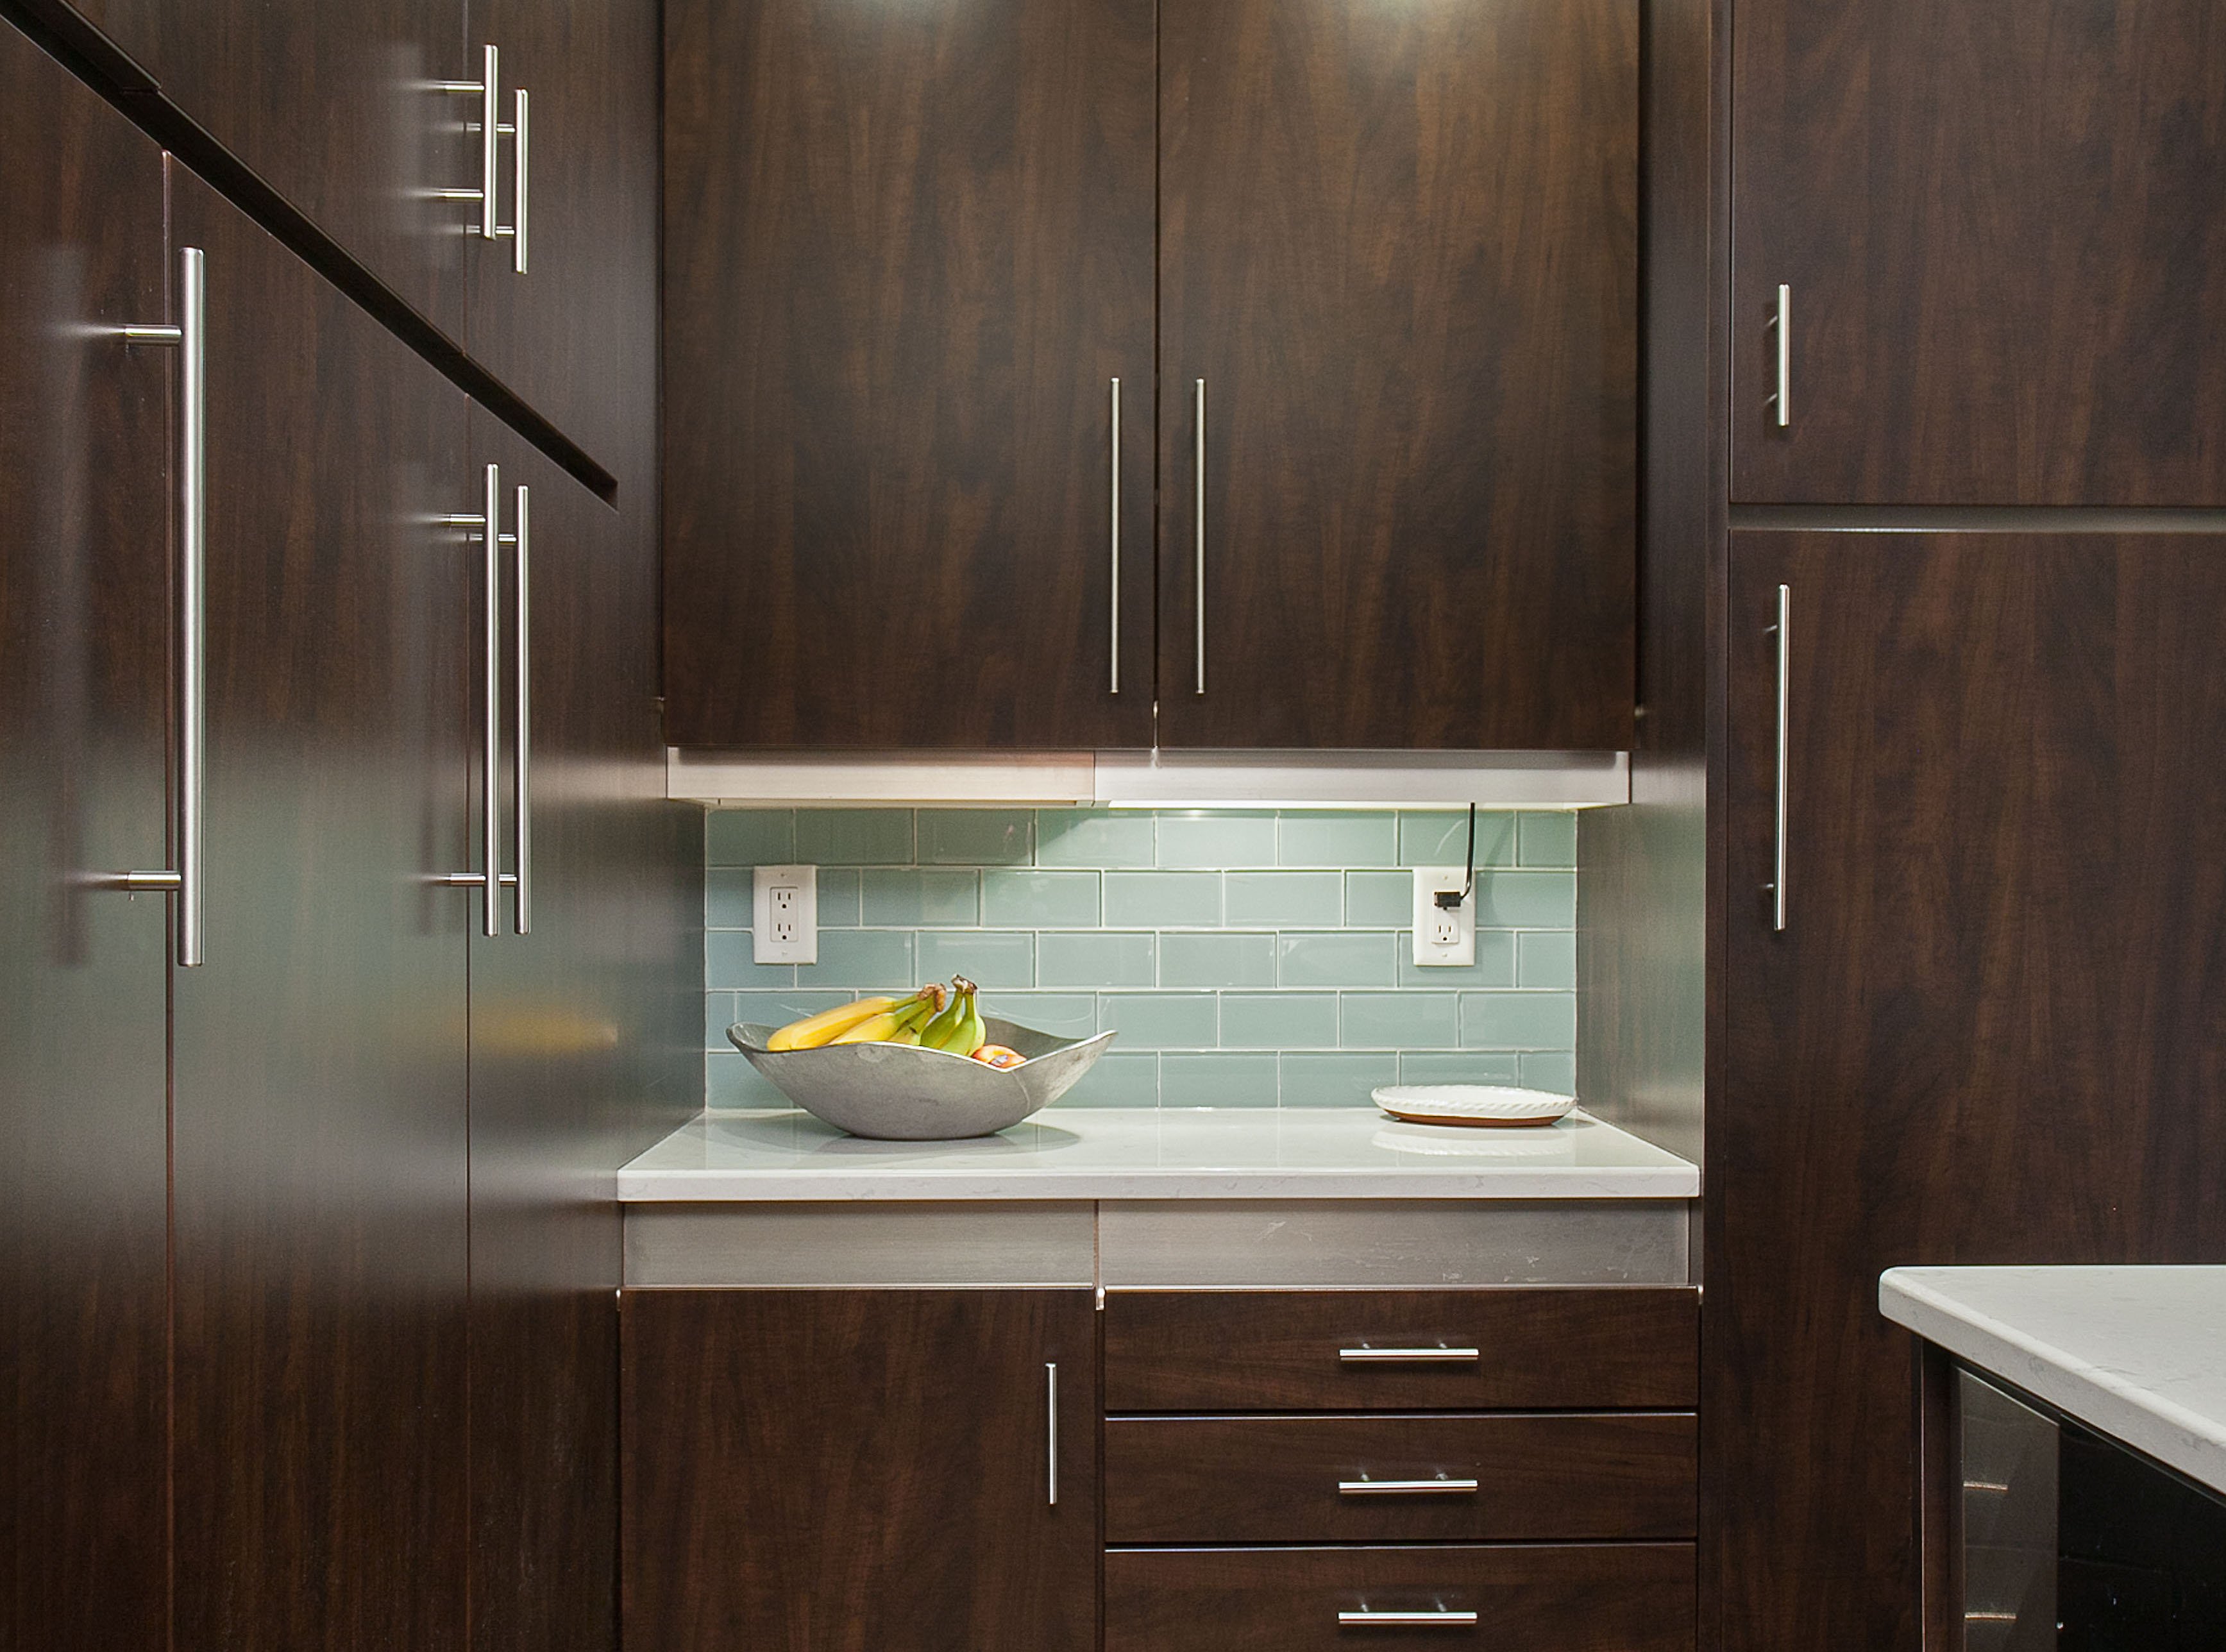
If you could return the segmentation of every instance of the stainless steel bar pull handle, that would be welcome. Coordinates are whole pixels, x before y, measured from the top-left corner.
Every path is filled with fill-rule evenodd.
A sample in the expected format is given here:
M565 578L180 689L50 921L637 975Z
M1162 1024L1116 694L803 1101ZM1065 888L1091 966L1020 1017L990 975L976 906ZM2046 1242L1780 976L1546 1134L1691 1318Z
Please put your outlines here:
M514 538L513 627L517 637L513 697L513 853L515 874L514 932L522 937L530 934L532 860L531 758L531 563L530 488L521 484L513 492Z
M1480 1619L1477 1611L1437 1609L1423 1611L1378 1611L1364 1608L1357 1611L1339 1611L1337 1620L1340 1627L1433 1627L1446 1628L1477 1626Z
M127 344L173 346L179 350L177 638L175 867L124 873L96 880L101 886L132 892L174 893L178 896L175 957L180 967L198 967L205 962L206 913L207 633L207 399L206 260L203 249L185 246L179 251L179 321L175 325L130 326L121 329Z
M488 463L482 472L482 508L479 513L442 517L442 525L476 531L482 550L481 564L484 591L481 685L483 696L481 784L483 804L480 850L483 870L452 873L436 880L450 886L481 888L484 892L482 933L491 939L500 937L499 890L506 884L518 884L520 876L500 873L501 827L500 823L502 664L501 658L501 547L518 541L517 536L500 533L501 480L499 464ZM522 795L525 774L522 758L518 776Z
M1480 1490L1480 1482L1474 1478L1449 1478L1441 1477L1430 1479L1381 1480L1364 1478L1337 1482L1339 1496L1371 1496L1473 1495Z
M477 188L431 188L422 193L429 199L477 202L479 208L479 233L484 240L512 239L513 270L521 275L527 271L530 176L528 95L523 88L513 92L513 119L506 123L500 119L499 59L497 47L490 43L482 48L482 73L479 80L429 82L436 92L476 97L480 105L476 129L480 139L479 182ZM513 143L513 216L509 226L499 223L499 141L507 136Z
M1058 1485L1059 1433L1058 1420L1058 1368L1055 1363L1046 1363L1045 1368L1046 1377L1047 1450L1046 1463L1046 1505L1055 1507L1059 1502Z
M1776 391L1771 400L1775 409L1775 423L1780 429L1790 428L1790 416L1791 340L1790 285L1781 284L1777 288L1778 302L1773 323L1776 363Z
M1121 380L1116 377L1110 378L1109 511L1110 523L1110 692L1117 695L1121 690L1121 524L1120 520Z
M521 88L514 93L513 139L513 203L512 223L509 232L512 240L514 273L523 276L529 271L529 213L530 181L528 92Z
M1206 691L1206 488L1207 429L1206 382L1202 377L1195 381L1194 514L1195 518L1195 693L1202 696Z
M1788 899L1787 895L1789 840L1788 805L1790 758L1790 587L1782 583L1778 588L1778 616L1776 624L1767 628L1766 634L1775 634L1777 645L1775 784L1773 842L1773 877L1767 887L1772 897L1773 931L1783 931L1787 928Z
M1480 1360L1480 1350L1474 1347L1432 1346L1377 1347L1364 1345L1339 1349L1339 1362L1350 1363L1473 1363Z

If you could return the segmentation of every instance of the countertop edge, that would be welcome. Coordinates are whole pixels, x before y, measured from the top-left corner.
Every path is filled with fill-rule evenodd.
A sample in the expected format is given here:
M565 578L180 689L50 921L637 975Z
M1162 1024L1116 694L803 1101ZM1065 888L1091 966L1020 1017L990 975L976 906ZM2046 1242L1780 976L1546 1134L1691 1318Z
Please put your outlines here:
M1700 1197L1698 1172L1663 1170L1562 1174L1538 1171L1472 1174L1265 1171L1086 1172L1066 1177L1038 1170L1000 1177L962 1172L910 1175L883 1170L862 1173L684 1170L623 1172L618 1179L617 1198L620 1204L723 1202L970 1201L989 1199L1035 1202L1345 1198L1478 1201L1569 1200L1574 1202L1692 1201Z
M2129 1377L2108 1370L1925 1284L1922 1269L1888 1269L1879 1280L1879 1301L1881 1314L1983 1372L1992 1373L2100 1432L2216 1490L2226 1492L2226 1420L2208 1416L2166 1399Z

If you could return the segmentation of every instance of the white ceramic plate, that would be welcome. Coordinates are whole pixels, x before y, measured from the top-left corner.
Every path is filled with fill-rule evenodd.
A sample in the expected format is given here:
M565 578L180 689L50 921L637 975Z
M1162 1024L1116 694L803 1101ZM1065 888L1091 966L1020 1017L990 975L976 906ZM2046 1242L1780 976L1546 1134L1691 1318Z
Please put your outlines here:
M1475 1126L1522 1127L1549 1124L1566 1115L1575 1106L1574 1097L1542 1091L1498 1086L1439 1084L1382 1087L1371 1092L1376 1103L1392 1116L1409 1122Z

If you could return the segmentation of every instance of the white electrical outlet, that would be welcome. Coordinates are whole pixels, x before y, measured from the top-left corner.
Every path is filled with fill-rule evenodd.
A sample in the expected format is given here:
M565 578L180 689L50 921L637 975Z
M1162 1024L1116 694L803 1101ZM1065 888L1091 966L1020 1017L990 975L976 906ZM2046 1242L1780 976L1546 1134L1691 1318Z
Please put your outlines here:
M1416 867L1414 872L1414 963L1418 967L1458 967L1475 963L1475 899L1472 893L1449 907L1439 905L1438 897L1441 893L1461 898L1471 880L1466 867Z
M759 866L754 871L753 937L754 962L760 964L816 963L817 960L816 867L811 865Z

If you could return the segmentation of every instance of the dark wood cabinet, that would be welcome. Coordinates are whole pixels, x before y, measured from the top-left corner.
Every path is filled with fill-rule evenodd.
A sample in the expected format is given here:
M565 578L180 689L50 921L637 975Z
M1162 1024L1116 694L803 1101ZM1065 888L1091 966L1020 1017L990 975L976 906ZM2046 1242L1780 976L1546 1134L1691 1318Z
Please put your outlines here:
M172 1255L175 1642L182 1648L461 1649L465 1635L468 1223L466 987L470 895L440 880L470 864L468 671L474 588L471 551L438 518L469 507L465 399L408 349L175 162L169 207L175 245L205 251L207 294L207 963L172 971Z
M1163 10L1160 25L1160 739L1183 747L1619 748L1631 744L1635 586L1638 7L1630 0L1543 0L1357 9L1339 0L1205 0Z
M674 0L665 20L665 685L671 738L696 747L1142 747L1152 741L1154 11L1148 0L986 0L962 6L865 9L816 0Z
M1713 1580L1727 1652L1834 1642L1900 1649L1918 1644L1910 1340L1877 1312L1878 1274L1893 1264L2226 1261L2216 1167L2224 1153L2226 822L2207 779L2226 735L2226 685L2214 658L2226 611L2226 537L2204 535L1805 534L1734 532L1728 618L1729 710L1725 1077L1709 1117L1705 1480L1713 1486ZM1765 886L1778 881L1778 592L1789 601L1783 930Z
M0 1644L69 1652L162 1646L167 1630L166 1112L167 899L93 886L106 874L168 867L165 756L169 745L170 409L175 365L163 349L126 347L118 328L166 321L162 160L156 147L15 30L0 23Z
M632 1291L624 1299L625 1641L628 1646L697 1652L738 1647L789 1652L864 1652L900 1646L922 1652L1083 1652L1097 1644L1098 1566L1097 1323L1090 1290L980 1289Z
M2216 211L2216 181L2226 154L2226 14L2202 0L2118 6L2058 0L2009 10L1974 0L1742 0L1733 42L1733 499L1756 502L2216 506L2226 500L2226 365L2212 345L2226 321L2226 219ZM1779 286L1790 289L1789 423L1777 416Z

